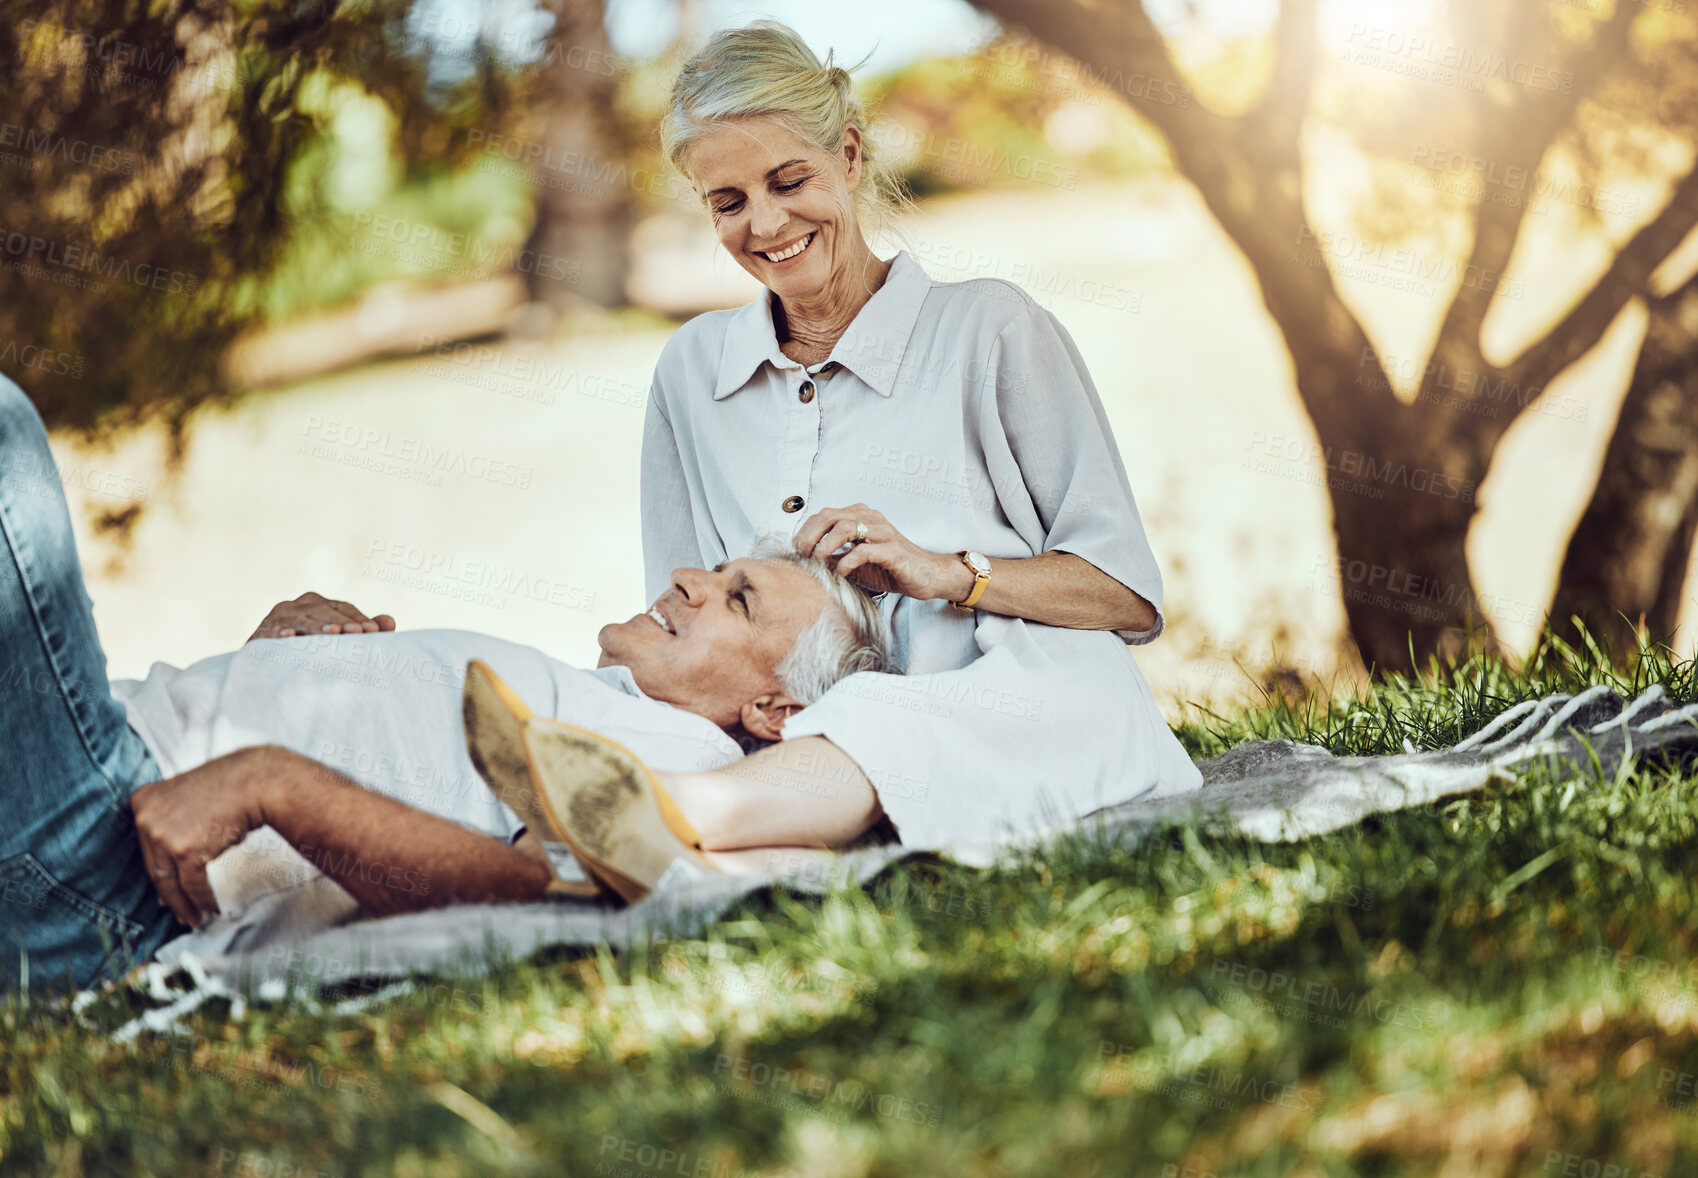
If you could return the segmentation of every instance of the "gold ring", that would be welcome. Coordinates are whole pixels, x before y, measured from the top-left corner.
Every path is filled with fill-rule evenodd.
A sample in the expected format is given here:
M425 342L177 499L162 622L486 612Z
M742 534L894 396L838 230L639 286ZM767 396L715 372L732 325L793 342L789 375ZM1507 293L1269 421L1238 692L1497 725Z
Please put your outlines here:
M868 529L866 523L857 520L854 541L856 543L865 542L868 538Z

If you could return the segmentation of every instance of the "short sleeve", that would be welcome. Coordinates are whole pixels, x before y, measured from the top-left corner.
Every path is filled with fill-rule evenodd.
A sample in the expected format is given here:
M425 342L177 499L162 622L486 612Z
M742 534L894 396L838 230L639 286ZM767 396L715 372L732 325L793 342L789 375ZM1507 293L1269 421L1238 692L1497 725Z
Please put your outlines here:
M1030 303L998 333L984 384L995 405L981 414L981 428L999 499L1017 528L1025 516L1042 533L1038 551L1065 551L1080 557L1145 598L1157 611L1156 623L1147 631L1115 631L1124 641L1136 645L1152 642L1164 629L1161 575L1148 542L1122 459L1095 387L1074 342L1051 313Z
M691 498L684 475L676 437L667 412L661 376L657 370L646 409L641 457L640 501L647 601L654 601L670 586L672 569L698 565L701 561L694 524Z

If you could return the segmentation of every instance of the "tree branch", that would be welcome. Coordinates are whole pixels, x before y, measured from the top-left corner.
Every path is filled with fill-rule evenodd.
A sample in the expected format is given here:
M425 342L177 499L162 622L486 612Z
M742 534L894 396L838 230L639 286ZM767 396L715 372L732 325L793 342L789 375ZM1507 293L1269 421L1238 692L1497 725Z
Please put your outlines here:
M1270 155L1282 162L1289 160L1293 167L1298 165L1301 128L1308 108L1313 86L1316 45L1316 0L1282 0L1275 38L1276 58L1269 86L1260 101L1244 118L1245 129L1256 128L1251 134L1272 147ZM1252 140L1247 135L1246 146L1252 146Z
M1636 9L1623 2L1597 32L1591 44L1571 61L1576 82L1567 93L1518 91L1517 100L1488 117L1492 132L1480 144L1490 166L1518 169L1528 178L1528 191L1554 141L1570 123L1581 101L1627 52L1628 33ZM1451 372L1487 370L1481 347L1481 329L1499 283L1482 281L1461 284L1446 314L1435 350ZM1524 200L1511 202L1482 199L1476 207L1475 233L1464 273L1502 275L1507 268L1531 202ZM1436 395L1441 366L1430 366L1417 400Z
M1182 74L1168 52L1164 39L1145 14L1141 0L1114 0L1110 3L1046 2L1042 0L976 0L974 6L1026 31L1039 40L1052 45L1089 66L1109 84L1126 77L1128 67L1147 78L1184 87ZM1171 142L1177 139L1195 140L1223 153L1231 148L1231 130L1228 120L1199 105L1186 86L1184 103L1151 101L1136 106ZM1110 85L1126 98L1134 98L1126 88Z
M1678 183L1662 212L1627 242L1598 282L1545 337L1501 370L1515 385L1525 388L1543 388L1561 372L1595 346L1621 309L1632 299L1647 294L1650 275L1698 223L1698 166Z
M1340 299L1319 243L1308 237L1301 190L1298 140L1313 72L1307 65L1314 52L1314 0L1291 0L1284 8L1277 36L1283 46L1272 84L1284 88L1263 97L1258 120L1224 117L1199 105L1186 90L1184 102L1140 101L1127 90L1122 95L1163 134L1179 167L1254 269L1268 310L1292 347L1317 339L1340 353L1353 355L1362 340L1362 329ZM1078 0L974 0L977 7L1069 54L1107 82L1125 77L1128 69L1149 79L1182 82L1182 76L1140 0L1089 3ZM1352 428L1365 420L1366 409L1384 407L1354 387L1327 385L1302 391L1319 428ZM1385 402L1397 404L1388 382L1381 382Z

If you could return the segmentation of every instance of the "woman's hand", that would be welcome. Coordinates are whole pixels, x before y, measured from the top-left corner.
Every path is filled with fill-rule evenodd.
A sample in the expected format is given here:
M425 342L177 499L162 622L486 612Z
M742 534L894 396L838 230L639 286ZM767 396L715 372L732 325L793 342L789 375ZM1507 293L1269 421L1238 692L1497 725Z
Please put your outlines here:
M249 639L293 637L299 635L386 632L396 630L396 621L386 613L371 619L349 603L330 600L314 592L308 592L293 600L280 603L273 608Z
M902 535L880 512L861 503L842 508L822 510L807 518L792 542L799 553L825 561L834 571L871 592L894 592L918 599L962 600L971 592L974 578L957 554L937 554L924 550ZM866 540L855 543L858 522L866 525ZM850 548L838 556L831 555L847 544Z

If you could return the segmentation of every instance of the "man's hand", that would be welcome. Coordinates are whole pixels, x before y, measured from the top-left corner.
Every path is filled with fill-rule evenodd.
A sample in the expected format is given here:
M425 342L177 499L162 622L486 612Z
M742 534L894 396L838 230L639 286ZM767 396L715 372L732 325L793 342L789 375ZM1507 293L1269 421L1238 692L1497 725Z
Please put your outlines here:
M291 637L301 635L388 632L396 629L395 619L386 613L370 618L349 603L328 599L314 592L308 592L293 600L280 603L275 606L248 640Z
M142 852L152 882L162 902L186 924L196 927L219 911L206 871L208 862L264 823L261 794L274 755L282 750L258 747L239 750L178 776L144 786L132 793L130 803Z
M261 746L239 750L176 777L138 789L130 798L143 855L160 899L186 923L195 926L219 910L205 871L208 862L259 826L268 825L318 869L349 892L369 916L383 916L449 904L528 902L543 899L553 874L545 858L370 791L335 770L283 747Z

